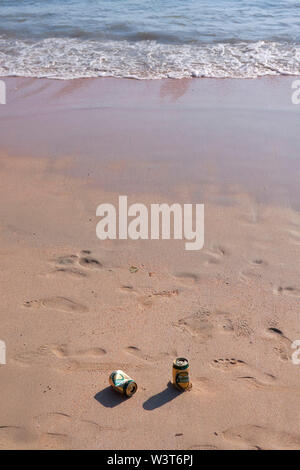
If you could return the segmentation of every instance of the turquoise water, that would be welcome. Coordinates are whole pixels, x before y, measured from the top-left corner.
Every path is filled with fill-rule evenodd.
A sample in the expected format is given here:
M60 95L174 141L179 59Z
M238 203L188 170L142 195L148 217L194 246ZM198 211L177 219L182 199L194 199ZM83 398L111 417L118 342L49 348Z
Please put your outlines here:
M251 77L282 74L300 74L300 3L293 0L262 1L258 0L185 0L179 1L155 0L0 0L0 75L42 76L56 78L108 76L143 78L182 77Z

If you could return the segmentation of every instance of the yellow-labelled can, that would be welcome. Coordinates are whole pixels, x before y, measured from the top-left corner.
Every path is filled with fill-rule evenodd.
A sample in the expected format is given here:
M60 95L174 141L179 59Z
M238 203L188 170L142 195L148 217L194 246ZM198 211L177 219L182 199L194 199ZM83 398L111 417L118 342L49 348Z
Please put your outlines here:
M189 376L189 361L185 358L176 358L173 363L173 385L178 389L182 391L184 391L189 390L192 386Z
M112 387L118 392L125 396L130 397L136 392L138 387L137 386L136 382L131 378L124 372L121 370L116 370L111 373L109 378L109 382Z

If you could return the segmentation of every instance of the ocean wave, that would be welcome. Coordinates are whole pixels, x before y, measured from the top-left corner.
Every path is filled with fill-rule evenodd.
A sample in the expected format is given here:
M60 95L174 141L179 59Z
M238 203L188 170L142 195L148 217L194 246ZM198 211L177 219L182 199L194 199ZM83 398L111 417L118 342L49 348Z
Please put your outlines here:
M153 40L144 40L136 42L125 40L121 41L109 40L98 41L63 38L50 38L32 43L14 39L0 38L0 76L14 76L65 79L96 77L122 77L142 79L180 78L189 77L232 78L252 78L268 75L300 75L300 46L295 44L265 41L206 44L163 44Z

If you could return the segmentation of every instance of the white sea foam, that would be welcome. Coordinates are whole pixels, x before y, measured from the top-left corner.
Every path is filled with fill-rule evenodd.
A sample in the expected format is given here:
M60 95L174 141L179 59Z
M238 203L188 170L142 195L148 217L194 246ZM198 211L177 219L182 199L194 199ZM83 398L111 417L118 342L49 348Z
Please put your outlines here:
M34 43L30 43L14 39L0 38L0 76L44 77L62 79L109 76L114 77L124 77L140 79L181 78L185 77L252 78L267 75L300 75L300 46L286 43L260 41L253 43L241 42L237 43L197 44L162 44L155 41L97 41L63 38L49 38Z

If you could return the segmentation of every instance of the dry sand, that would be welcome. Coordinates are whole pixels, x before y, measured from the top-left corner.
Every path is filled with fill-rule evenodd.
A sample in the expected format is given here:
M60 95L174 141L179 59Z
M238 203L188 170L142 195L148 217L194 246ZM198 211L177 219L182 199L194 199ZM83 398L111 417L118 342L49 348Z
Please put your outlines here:
M299 147L299 108L290 104L292 78L240 81L238 80L195 80L144 82L104 79L67 82L7 78L8 104L0 107L0 236L1 284L0 337L7 344L7 364L0 366L1 395L0 408L0 448L53 449L300 449L300 366L293 365L291 343L300 337L299 307L300 293L300 240ZM118 194L127 194L130 202L205 203L205 248L197 253L184 251L184 241L99 241L96 237L96 207L103 202L117 203ZM170 385L172 361L177 356L189 357L193 390L180 395ZM138 382L139 392L127 401L107 386L110 371L121 367ZM130 272L131 265L139 268L137 272Z

